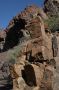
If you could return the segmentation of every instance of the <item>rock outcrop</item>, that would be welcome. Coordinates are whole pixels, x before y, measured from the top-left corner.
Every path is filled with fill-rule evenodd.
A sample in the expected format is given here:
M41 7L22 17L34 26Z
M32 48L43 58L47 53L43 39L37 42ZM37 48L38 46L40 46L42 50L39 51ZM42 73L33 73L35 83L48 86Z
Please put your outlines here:
M45 27L43 19L40 13L38 8L35 6L31 6L27 8L17 16L10 22L8 27L9 31L7 32L7 36L10 31L11 30L15 31L16 29L17 34L19 34L20 35L22 31L22 36L18 39L20 39L19 45L20 43L23 47L21 48L20 46L21 50L21 54L18 55L16 60L15 64L10 66L10 71L13 81L13 90L29 90L27 89L32 90L53 90L53 74L54 68L56 65L56 63L54 64L55 61L54 60L53 54L52 43L52 37L51 33L47 30L47 27ZM52 64L50 62L51 60ZM46 19L48 18L43 18Z
M6 36L6 42L5 41L4 50L11 48L17 45L20 40L24 36L28 38L28 34L27 33L30 33L26 30L28 25L29 26L31 22L35 22L35 19L34 18L35 18L39 16L43 19L45 20L48 19L47 15L44 13L43 9L40 8L34 5L33 5L26 8L25 8L25 10L21 12L22 12L14 17L13 17L13 19L9 22L9 25L7 27L5 31L6 31L7 34L7 36ZM24 32L24 30L26 31ZM33 19L33 20L32 20ZM38 22L38 21L37 21ZM37 32L38 33L38 32ZM10 37L11 36L11 37ZM33 36L32 36L33 37ZM17 39L16 39L17 38Z
M33 5L28 7L26 9L19 14L12 19L9 24L5 31L6 33L5 41L3 49L4 49L4 51L8 50L12 48L13 50L16 48L14 48L17 44L20 48L20 50L16 58L16 62L14 62L13 64L9 62L9 67L10 71L9 76L11 76L13 81L13 90L53 90L53 72L55 67L56 69L56 64L54 59L53 50L55 48L52 48L52 35L50 31L49 32L48 27L49 26L45 25L44 20L47 20L48 18L42 9L41 9L36 6ZM11 61L13 62L14 58ZM14 55L15 57L15 54ZM50 63L51 62L53 63Z
M44 9L47 14L52 16L57 15L59 15L59 0L45 0L44 5Z
M0 31L0 49L2 52L3 48L4 44L5 44L6 32L4 31Z

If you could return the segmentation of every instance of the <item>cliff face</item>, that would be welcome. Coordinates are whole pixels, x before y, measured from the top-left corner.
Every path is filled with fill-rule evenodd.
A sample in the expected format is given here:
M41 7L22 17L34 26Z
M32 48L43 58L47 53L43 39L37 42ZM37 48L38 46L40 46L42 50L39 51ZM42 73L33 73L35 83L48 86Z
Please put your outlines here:
M1 37L5 39L4 46L3 44L3 49L4 51L8 50L12 48L12 52L8 53L12 55L14 54L15 55L11 58L11 62L13 62L13 64L9 62L9 71L8 76L11 76L12 77L13 85L13 90L54 90L51 88L53 88L52 86L53 82L52 78L54 69L55 66L56 68L56 64L54 58L54 53L56 57L57 53L57 48L52 47L52 35L50 31L49 32L48 27L49 26L45 25L44 20L47 20L48 18L47 16L42 9L37 7L38 6L33 5L28 7L26 9L19 14L14 17L9 23L8 27L6 28L4 32L6 33L6 37L3 37L3 34L0 35L0 39ZM15 47L16 45L17 49L14 53ZM16 59L15 61L15 57L16 55ZM17 52L18 49L18 54Z
M28 7L23 11L12 19L9 24L7 28L8 31L7 32L6 42L8 43L5 43L5 48L7 44L7 48L8 46L8 45L12 47L17 44L18 44L18 41L21 46L19 46L21 50L21 54L19 50L19 55L17 56L15 64L10 66L10 71L13 81L13 90L20 90L18 89L25 90L23 89L27 90L29 89L30 90L41 90L43 85L43 89L48 90L48 89L52 90L52 84L50 84L54 82L52 80L54 65L48 64L48 62L49 64L51 59L52 63L54 61L53 56L52 43L52 39L51 34L48 30L48 27L45 27L44 22L48 17L46 15L43 10L33 5ZM48 76L47 80L47 84L46 81L46 75ZM53 68L52 70L50 69ZM10 36L11 34L11 38ZM16 42L17 40L17 43Z
M29 29L28 31L27 28L29 25L30 27L31 28L30 24L31 25L30 23L35 23L36 18L35 20L36 17L40 17L40 18L45 20L46 19L48 18L42 9L37 7L38 6L33 5L31 6L30 6L26 8L25 9L25 10L21 12L21 13L17 15L10 21L8 26L5 31L6 31L7 35L5 40L6 40L4 47L5 50L7 46L7 50L9 48L11 48L16 45L17 45L20 40L20 38L25 37L29 37L30 36L29 34L28 36L26 32L30 33ZM38 20L37 20L36 24L37 22L40 29L40 22L42 21ZM37 35L39 34L37 29L37 33L35 30L34 32L38 34ZM31 37L35 37L33 36L31 34ZM33 33L32 30L31 32ZM33 26L33 25L32 24L32 26ZM34 26L34 28L35 28L35 27ZM10 36L11 36L11 37L10 38Z

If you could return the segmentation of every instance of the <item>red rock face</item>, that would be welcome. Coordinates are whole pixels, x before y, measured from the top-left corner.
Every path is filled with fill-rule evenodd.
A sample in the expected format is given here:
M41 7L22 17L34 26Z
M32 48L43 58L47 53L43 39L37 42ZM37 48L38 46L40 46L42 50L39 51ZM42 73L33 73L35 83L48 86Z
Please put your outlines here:
M14 24L15 23L14 20L19 20L21 18L27 20L27 19L30 20L31 16L32 15L33 15L38 12L38 10L39 8L34 5L32 6L30 6L24 9L24 11L23 11L19 14L17 15L10 21L8 26Z
M31 20L33 17L34 16L40 15L43 19L47 19L47 17L43 10L43 9L40 8L35 5L31 5L33 6L29 6L25 8L22 12L14 17L13 18L9 23L8 28L11 24L13 26L15 22L16 21L17 21L21 18L26 20L27 22Z

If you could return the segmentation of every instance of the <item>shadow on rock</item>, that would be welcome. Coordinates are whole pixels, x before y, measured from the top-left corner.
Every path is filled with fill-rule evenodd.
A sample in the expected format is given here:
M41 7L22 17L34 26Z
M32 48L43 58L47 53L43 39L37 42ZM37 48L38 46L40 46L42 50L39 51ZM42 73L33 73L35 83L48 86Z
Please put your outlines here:
M25 67L24 65L24 70L22 70L22 74L23 78L28 86L36 86L36 78L34 70L32 66L30 65L26 65Z
M7 86L2 87L4 86L0 87L0 90L12 90L12 87L14 86L10 85L5 85Z

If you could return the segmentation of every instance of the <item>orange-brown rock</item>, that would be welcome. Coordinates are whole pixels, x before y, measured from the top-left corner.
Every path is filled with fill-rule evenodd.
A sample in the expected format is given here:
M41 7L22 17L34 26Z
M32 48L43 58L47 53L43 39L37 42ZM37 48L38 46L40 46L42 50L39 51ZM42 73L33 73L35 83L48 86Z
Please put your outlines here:
M30 40L27 46L27 52L32 50L32 55L36 56L34 55L37 53L42 53L42 55L44 58L44 60L48 60L47 59L49 60L53 58L52 45L52 38L50 33L49 30L47 34L45 31L45 29L44 24L41 18L40 17L33 19L30 25L26 27L28 28L26 28L30 33L30 35L32 39L31 43Z
M13 90L42 90L41 87L45 87L44 88L43 90L53 90L49 88L52 84L51 80L53 79L49 77L53 76L52 75L53 71L51 71L52 67L51 68L47 66L50 60L53 59L52 42L52 36L48 29L48 25L45 25L43 19L45 19L46 21L47 17L45 13L44 13L42 9L41 9L36 6L33 5L26 8L26 9L12 19L9 24L5 31L7 34L5 43L4 48L7 50L11 48L14 50L16 48L12 48L17 45L20 47L16 50L16 54L15 53L14 56L16 60L16 61L15 64L14 64L10 66L10 70L11 76L13 80ZM48 78L47 81L45 80L46 78L46 74ZM18 55L15 55L17 54L17 50L19 49ZM3 33L1 34L2 36L0 37L3 37ZM42 84L42 80L43 82L45 84ZM14 58L11 60L14 60L15 62Z
M6 28L10 28L9 29L14 26L15 22L15 21L19 21L20 18L23 19L27 20L26 21L26 22L30 22L30 20L34 17L40 16L42 19L48 19L47 15L44 13L43 9L40 8L35 5L31 5L31 6L26 7L22 12L14 17L13 18L9 23L8 27Z
M41 83L43 77L44 69L45 68L42 68L36 65L32 64L27 64L29 63L25 64L24 62L24 66L21 64L16 64L13 66L12 67L10 70L11 70L11 74L13 74L12 77L13 79L14 77L13 82L13 90L20 90L18 89L24 90L27 86L27 89L25 90L28 90L28 85L30 90L32 86L34 90L35 89L36 90L36 87L39 87L38 90L39 90ZM26 82L26 83L25 84L25 82Z

